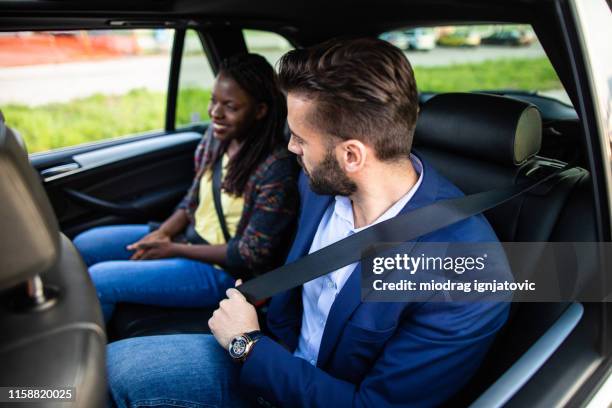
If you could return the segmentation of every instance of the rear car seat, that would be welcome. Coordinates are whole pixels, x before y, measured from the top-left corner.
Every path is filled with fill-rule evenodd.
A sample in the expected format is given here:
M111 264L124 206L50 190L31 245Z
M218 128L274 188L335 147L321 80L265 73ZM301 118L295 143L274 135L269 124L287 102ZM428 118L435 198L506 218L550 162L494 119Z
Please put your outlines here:
M541 143L541 120L535 106L511 98L480 94L441 94L430 99L422 106L415 135L415 150L441 173L468 194L521 183L530 179L539 178L564 166L562 161L537 156ZM593 214L591 182L588 171L579 167L571 167L540 187L489 211L485 215L502 242L597 242L595 221ZM522 303L513 305L510 320L500 333L478 373L462 391L447 406L464 406L470 403L513 364L568 308L568 303ZM537 245L533 252L524 254L523 267L537 268L538 256Z

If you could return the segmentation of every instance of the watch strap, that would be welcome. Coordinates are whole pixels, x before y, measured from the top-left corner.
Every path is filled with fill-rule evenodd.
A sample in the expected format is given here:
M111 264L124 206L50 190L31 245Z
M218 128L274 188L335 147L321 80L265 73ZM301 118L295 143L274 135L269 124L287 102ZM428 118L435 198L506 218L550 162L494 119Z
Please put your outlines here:
M243 364L252 352L254 347L257 342L263 335L261 331L260 330L256 330L254 331L248 332L243 334L249 339L249 340L251 344L250 345L244 356L240 360Z
M260 339L263 335L263 333L259 330L255 330L250 332L244 333L251 341L255 342Z

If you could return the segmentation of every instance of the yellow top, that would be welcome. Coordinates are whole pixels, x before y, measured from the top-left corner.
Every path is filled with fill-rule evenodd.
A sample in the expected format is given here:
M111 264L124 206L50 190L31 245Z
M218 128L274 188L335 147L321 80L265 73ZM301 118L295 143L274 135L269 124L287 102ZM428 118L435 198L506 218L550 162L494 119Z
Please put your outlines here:
M200 182L199 199L199 204L195 213L195 229L198 234L211 245L226 243L215 208L212 190L212 171L202 175ZM221 190L221 199L223 212L225 216L226 224L230 235L234 236L243 211L244 204L244 200L242 196L238 197L228 194L223 190ZM228 156L224 155L222 159L222 180L227 164Z

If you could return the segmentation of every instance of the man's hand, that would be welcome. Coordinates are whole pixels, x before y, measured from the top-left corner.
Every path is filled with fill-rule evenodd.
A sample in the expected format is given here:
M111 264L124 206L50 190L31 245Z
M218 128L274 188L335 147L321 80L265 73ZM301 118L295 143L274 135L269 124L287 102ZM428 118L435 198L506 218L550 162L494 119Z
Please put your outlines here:
M137 259L144 260L160 259L164 258L168 258L176 256L176 246L179 245L169 241L153 241L151 242L137 243L137 252L142 251L142 252Z
M171 237L164 232L160 229L158 229L146 235L138 241L134 243L127 246L126 249L132 251L136 251L130 258L131 260L146 259L143 256L147 250L141 246L141 244L159 242L171 242Z
M240 334L256 330L260 330L256 311L254 306L247 302L246 298L237 289L231 288L226 291L228 298L221 301L218 309L214 311L213 316L209 319L208 324L211 331L218 342L223 348L227 349L232 338ZM237 280L236 286L242 284L241 280Z

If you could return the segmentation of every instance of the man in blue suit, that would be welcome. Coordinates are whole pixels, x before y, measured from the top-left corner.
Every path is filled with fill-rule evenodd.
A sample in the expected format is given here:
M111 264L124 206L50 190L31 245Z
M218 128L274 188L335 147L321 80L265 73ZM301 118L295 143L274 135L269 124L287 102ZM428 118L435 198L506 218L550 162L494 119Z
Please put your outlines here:
M351 407L436 406L447 400L467 382L479 365L495 335L507 318L508 304L493 302L364 302L360 296L361 262L332 272L272 298L268 310L268 331L261 333L255 309L236 289L230 289L209 322L213 337L208 335L161 336L120 341L109 346L109 380L112 399L119 406L242 406L254 401L263 406ZM419 100L412 68L401 50L375 38L327 42L311 48L292 51L282 58L279 71L280 83L287 93L288 123L292 133L289 148L297 156L304 171L300 181L302 205L297 234L287 262L291 262L379 222L444 199L459 197L462 193L411 150ZM419 238L418 242L497 242L497 237L483 216L475 216ZM503 274L508 265L502 260L495 265Z

